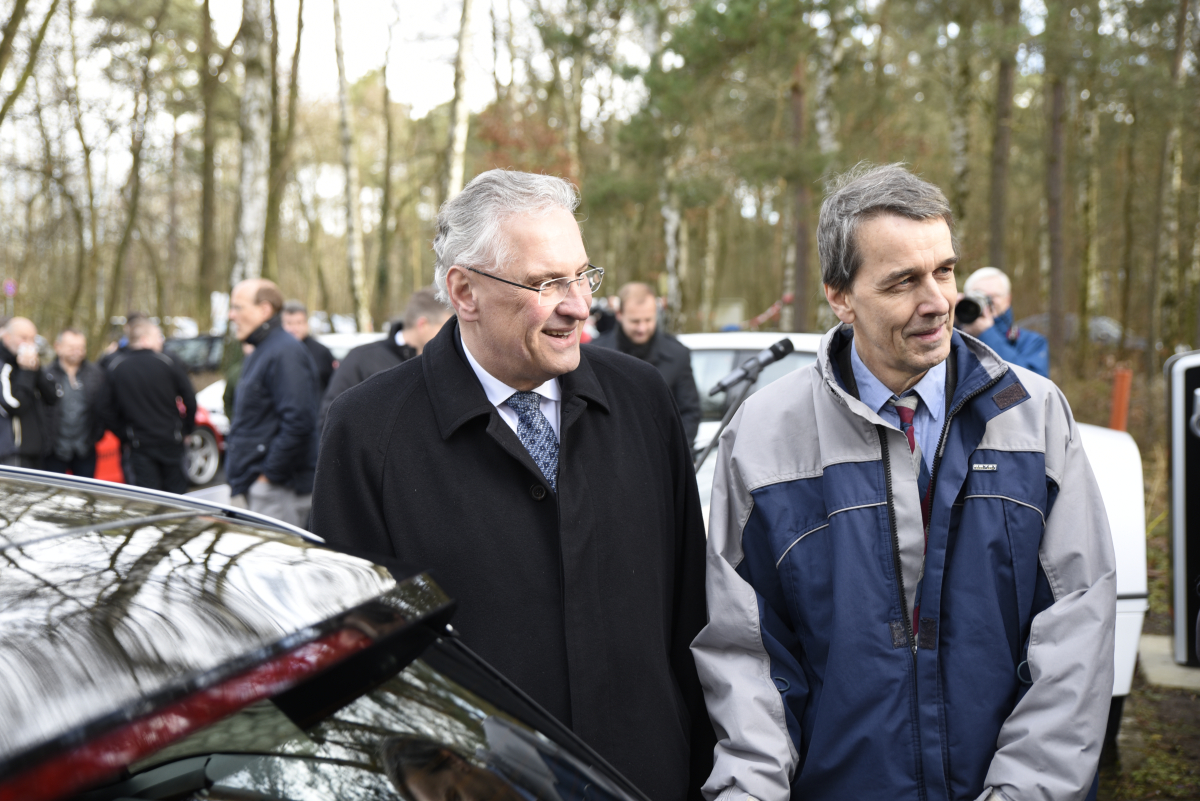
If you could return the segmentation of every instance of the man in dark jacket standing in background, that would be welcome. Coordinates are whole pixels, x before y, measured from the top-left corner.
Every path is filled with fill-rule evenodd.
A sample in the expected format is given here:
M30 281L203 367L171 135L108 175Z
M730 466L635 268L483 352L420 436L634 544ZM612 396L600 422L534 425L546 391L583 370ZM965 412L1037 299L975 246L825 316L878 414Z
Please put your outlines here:
M96 446L105 431L103 416L106 391L104 370L86 359L86 336L79 329L67 328L58 335L55 345L57 357L49 369L61 392L61 400L50 408L48 414L50 453L44 461L44 468L49 471L93 478L96 462Z
M592 345L615 349L650 363L659 370L671 391L680 413L689 443L694 441L701 419L700 400L693 374L689 349L668 333L658 329L658 299L653 289L646 283L632 282L622 286L618 293L620 304L616 317L618 325L595 339Z
M316 430L318 393L316 365L306 348L282 327L281 314L284 298L275 284L263 279L249 279L238 284L231 295L229 316L238 339L254 348L244 362L234 404L234 413L226 447L226 473L232 496L244 496L247 508L300 527L306 525L311 502L317 446Z
M106 366L107 382L106 424L129 449L129 465L132 473L126 480L135 485L182 494L188 490L189 484L185 468L186 449L184 439L193 429L196 410L195 392L182 365L162 351L164 338L160 328L148 320L139 320L130 326L128 347L115 353ZM181 400L184 408L182 414L178 406Z
M310 335L309 317L307 307L298 300L289 300L284 305L282 311L282 324L284 329L304 345L313 359L317 369L319 392L324 393L339 365L332 353L327 347Z
M592 746L655 801L699 799L699 786L711 766L713 738L688 645L705 622L702 513L688 443L667 387L653 367L609 349L580 350L580 334L602 272L590 265L573 212L579 199L571 183L549 176L494 170L478 176L441 210L437 221L435 282L457 313L424 348L424 353L347 391L331 405L325 427L313 509L313 530L331 545L427 569L458 603L454 625L476 651Z
M6 323L0 333L0 414L4 419L0 421L0 462L13 466L41 469L43 459L49 451L50 442L47 437L46 408L57 403L59 390L51 375L41 368L36 344L37 330L32 321L23 317L14 317Z
M337 396L378 372L389 369L422 353L425 344L435 336L453 312L437 298L433 288L423 288L413 293L406 307L403 319L391 326L386 338L357 347L350 351L342 361L322 399L320 414L322 426L329 407Z

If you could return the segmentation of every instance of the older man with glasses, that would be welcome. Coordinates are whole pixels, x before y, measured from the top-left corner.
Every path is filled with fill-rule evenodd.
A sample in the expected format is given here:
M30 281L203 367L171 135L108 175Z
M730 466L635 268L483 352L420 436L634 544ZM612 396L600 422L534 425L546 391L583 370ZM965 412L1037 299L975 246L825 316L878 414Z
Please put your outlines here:
M703 523L688 441L668 388L654 366L612 350L579 350L581 329L604 271L591 265L575 218L578 194L568 182L548 176L496 170L480 175L441 209L437 222L435 283L456 314L418 356L347 391L332 404L324 429L314 497L313 530L333 546L429 571L458 603L454 624L469 645L582 738L656 801L695 798L712 762L713 736L688 645L705 623Z

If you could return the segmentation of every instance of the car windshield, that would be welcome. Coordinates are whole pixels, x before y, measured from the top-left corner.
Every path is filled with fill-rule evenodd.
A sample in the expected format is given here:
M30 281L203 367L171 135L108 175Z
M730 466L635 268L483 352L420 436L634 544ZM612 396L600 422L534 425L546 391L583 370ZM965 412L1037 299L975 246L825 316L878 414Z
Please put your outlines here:
M378 801L401 798L411 801L532 801L613 800L629 798L600 773L538 731L469 690L442 671L461 673L465 665L456 643L442 643L431 648L429 658L444 663L441 671L419 658L368 693L305 729L298 725L321 695L293 690L285 698L259 702L131 766L132 778L82 797L81 801L114 801L137 792L139 798L179 798L278 801ZM489 681L468 665L468 682Z
M756 355L758 351L727 349L693 349L691 358L694 376L701 398L702 421L720 421L733 400L726 391L713 396L708 395L708 390L744 361ZM815 354L798 352L793 352L783 359L772 364L763 369L754 387L755 392L786 374L805 366L815 360Z

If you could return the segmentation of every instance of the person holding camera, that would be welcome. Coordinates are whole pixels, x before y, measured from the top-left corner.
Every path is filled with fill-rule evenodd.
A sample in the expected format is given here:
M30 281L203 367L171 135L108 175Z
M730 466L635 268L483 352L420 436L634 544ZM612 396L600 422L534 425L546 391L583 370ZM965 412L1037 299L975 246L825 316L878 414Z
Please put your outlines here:
M49 453L52 444L47 437L47 408L57 403L63 392L48 371L42 369L36 343L37 329L32 321L23 317L13 317L0 331L0 464L41 470L44 457Z
M991 266L974 271L967 279L955 309L955 323L962 331L975 337L991 348L1005 361L1025 368L1049 378L1050 370L1047 340L1037 332L1018 328L1013 321L1011 281L1003 271Z

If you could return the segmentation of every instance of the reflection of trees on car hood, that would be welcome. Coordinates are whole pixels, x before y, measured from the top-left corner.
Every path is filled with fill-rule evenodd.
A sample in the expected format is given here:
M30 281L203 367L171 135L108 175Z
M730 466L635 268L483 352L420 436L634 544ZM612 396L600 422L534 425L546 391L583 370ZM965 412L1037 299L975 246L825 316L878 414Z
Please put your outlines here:
M278 645L280 641L392 589L396 583L385 571L365 561L319 548L293 535L250 527L167 501L125 500L115 493L70 490L7 478L0 482L0 715L0 757L5 757L105 714L128 708L138 711L136 702L163 688L179 685L228 662Z

